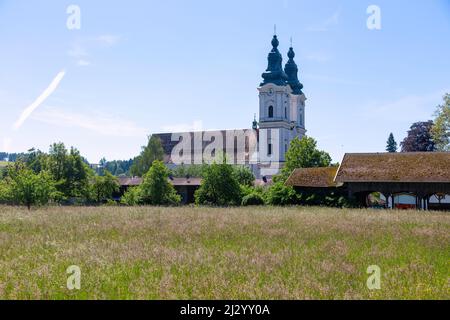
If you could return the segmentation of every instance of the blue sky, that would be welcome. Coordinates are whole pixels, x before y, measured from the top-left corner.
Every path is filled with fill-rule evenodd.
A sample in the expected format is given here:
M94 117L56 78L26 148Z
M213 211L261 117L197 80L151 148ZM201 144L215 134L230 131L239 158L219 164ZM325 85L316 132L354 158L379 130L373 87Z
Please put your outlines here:
M335 161L340 161L344 152L383 152L389 132L393 132L400 143L412 122L430 119L444 92L450 92L450 1L362 0L296 1L292 0L224 1L102 1L0 0L0 150L14 152L36 147L46 151L52 142L59 141L75 146L93 163L104 157L108 159L126 159L137 155L148 134L173 130L249 128L258 108L257 86L266 67L274 23L281 43L279 47L285 58L292 37L307 102L307 133L317 139L320 147L331 153ZM368 5L381 7L382 30L369 30L366 25ZM67 6L77 4L81 10L81 30L67 30ZM17 124L21 114L54 82L44 99L22 123Z

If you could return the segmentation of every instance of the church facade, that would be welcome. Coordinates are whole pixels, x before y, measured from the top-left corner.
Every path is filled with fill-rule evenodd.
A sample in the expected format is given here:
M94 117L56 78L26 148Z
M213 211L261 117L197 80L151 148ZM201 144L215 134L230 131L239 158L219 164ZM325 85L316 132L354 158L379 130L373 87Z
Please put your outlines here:
M291 45L287 54L288 60L283 69L283 57L279 50L279 40L275 34L271 42L272 48L268 56L268 67L262 75L263 80L258 88L259 96L259 121L255 118L252 128L239 130L208 131L200 132L168 133L156 134L160 139L166 155L165 162L170 166L197 164L205 162L217 161L219 156L226 155L227 162L238 165L245 165L251 167L257 178L274 175L278 173L286 160L285 155L292 140L297 137L301 138L306 134L305 117L305 106L306 98L303 92L303 87L298 78L298 68L295 62L295 52Z

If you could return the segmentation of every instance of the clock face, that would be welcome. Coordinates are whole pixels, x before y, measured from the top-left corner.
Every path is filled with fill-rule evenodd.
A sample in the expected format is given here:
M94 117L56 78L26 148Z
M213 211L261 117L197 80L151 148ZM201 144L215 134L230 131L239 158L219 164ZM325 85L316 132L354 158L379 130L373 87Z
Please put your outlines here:
M274 92L272 88L270 88L268 92L268 93L270 96L273 95Z

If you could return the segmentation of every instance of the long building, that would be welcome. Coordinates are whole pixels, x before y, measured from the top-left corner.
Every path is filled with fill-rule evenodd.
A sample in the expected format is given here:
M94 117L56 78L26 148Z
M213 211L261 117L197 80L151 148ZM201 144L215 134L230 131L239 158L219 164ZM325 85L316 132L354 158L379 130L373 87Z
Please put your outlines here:
M346 154L339 167L296 169L285 184L292 186L299 192L311 191L316 192L327 192L332 191L346 196L357 201L361 206L402 209L421 209L450 210L450 152L418 152L414 153L368 153Z

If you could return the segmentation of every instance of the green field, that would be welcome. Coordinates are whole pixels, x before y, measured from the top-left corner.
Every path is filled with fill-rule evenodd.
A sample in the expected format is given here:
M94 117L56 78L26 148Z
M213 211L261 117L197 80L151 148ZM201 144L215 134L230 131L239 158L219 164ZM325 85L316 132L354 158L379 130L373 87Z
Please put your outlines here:
M0 169L2 167L6 167L9 163L5 161L0 161Z
M28 211L23 208L0 207L0 299L366 299L450 299L449 283L450 269L450 214L444 213L372 211L317 208L272 208L268 207L223 209L201 208L119 208L113 207L91 208L51 208ZM74 264L81 268L81 290L68 291L66 268ZM381 269L381 289L372 291L367 288L367 267L377 264Z

